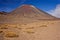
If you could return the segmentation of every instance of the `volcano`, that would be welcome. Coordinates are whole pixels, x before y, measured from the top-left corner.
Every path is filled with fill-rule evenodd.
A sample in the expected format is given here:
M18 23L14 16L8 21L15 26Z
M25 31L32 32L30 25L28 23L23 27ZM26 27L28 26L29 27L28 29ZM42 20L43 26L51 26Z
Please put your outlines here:
M51 15L41 10L40 10L37 8L31 5L22 5L22 6L18 8L12 12L10 13L14 15L19 15L20 16L33 18L40 19L54 19L56 18Z
M41 10L40 10L37 8L31 5L23 5L19 7L13 11L8 14L7 14L2 17L1 17L0 21L3 22L4 22L8 23L6 22L11 23L27 23L37 21L43 19L41 20L48 19L55 19L57 18L53 16Z

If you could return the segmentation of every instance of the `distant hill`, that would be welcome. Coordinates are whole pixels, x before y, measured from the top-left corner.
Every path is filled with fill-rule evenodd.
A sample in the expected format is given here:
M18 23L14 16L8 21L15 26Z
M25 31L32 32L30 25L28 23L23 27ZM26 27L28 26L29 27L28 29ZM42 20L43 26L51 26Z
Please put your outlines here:
M0 11L0 15L6 15L8 13L3 11L1 13Z

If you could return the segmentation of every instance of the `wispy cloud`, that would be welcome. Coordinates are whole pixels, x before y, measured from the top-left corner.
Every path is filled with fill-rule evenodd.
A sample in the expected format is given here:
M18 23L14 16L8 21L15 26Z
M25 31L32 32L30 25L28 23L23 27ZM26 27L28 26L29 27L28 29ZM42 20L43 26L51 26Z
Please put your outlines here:
M60 18L60 4L56 5L56 8L53 10L49 10L51 11L47 12L54 16Z

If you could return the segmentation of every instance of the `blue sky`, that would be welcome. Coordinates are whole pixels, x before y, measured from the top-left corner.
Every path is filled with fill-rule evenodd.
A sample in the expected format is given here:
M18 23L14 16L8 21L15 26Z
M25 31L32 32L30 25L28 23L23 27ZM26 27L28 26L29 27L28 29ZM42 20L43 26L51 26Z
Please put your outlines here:
M20 6L24 4L30 4L35 6L40 9L44 11L47 11L52 10L56 8L56 5L60 4L60 0L0 0L0 11L3 11L10 12Z

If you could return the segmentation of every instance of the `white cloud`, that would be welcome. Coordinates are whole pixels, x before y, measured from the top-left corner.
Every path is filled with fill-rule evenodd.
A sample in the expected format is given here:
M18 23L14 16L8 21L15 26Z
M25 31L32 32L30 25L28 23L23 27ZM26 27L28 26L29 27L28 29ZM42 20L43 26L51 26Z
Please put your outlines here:
M60 4L56 5L56 8L53 10L49 10L51 11L47 12L54 16L60 18Z

